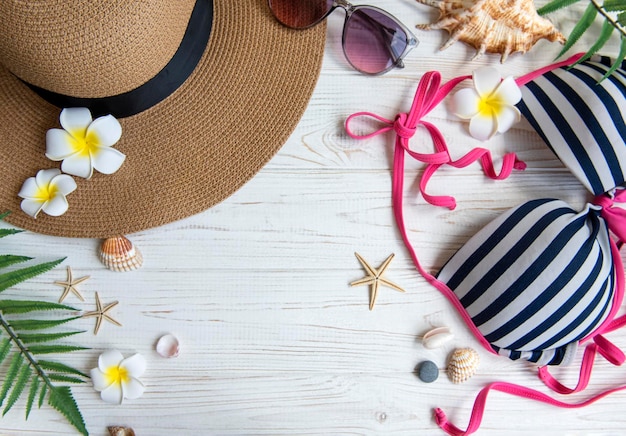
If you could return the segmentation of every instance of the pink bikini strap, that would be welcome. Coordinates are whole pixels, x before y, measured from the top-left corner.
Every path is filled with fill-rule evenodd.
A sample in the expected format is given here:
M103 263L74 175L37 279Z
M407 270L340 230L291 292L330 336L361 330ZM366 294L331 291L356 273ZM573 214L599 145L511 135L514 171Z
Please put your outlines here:
M519 77L515 80L518 86L522 86L531 81L548 72L561 67L571 65L583 57L584 53L578 53L565 60L552 64L531 72L523 76Z
M495 382L488 385L480 391L475 401L468 426L466 430L462 430L448 421L444 412L440 408L435 409L435 419L438 425L449 435L456 436L470 435L478 429L482 420L488 394L492 390L530 399L558 407L569 409L580 408L587 406L601 399L606 396L619 391L625 390L626 386L622 386L608 390L579 403L567 403L556 400L549 396L539 391L510 383L500 382Z

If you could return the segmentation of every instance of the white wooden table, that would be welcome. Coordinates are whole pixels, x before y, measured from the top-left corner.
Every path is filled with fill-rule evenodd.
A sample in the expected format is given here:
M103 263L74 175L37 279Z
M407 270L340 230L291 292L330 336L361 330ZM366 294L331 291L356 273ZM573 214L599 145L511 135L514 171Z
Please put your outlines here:
M422 44L406 59L406 68L378 77L365 77L348 68L340 48L342 13L335 13L330 19L323 69L310 105L289 141L256 177L226 201L203 213L172 224L130 235L146 257L142 270L117 274L106 269L96 258L97 240L49 237L27 232L2 240L2 252L29 255L43 261L67 255L63 266L5 292L5 296L57 300L62 290L52 282L65 279L65 265L71 266L76 276L91 275L80 287L85 303L70 295L64 302L82 310L94 310L96 290L104 303L120 301L111 313L124 327L104 322L98 336L93 336L94 318L79 319L71 326L87 330L69 341L92 349L58 359L88 372L104 349L118 349L126 356L139 352L147 358L148 370L142 379L148 387L144 396L117 406L105 404L88 383L72 389L91 435L105 435L107 425L128 425L139 435L345 434L443 434L433 420L433 407L442 407L454 423L465 428L476 393L490 381L510 381L547 392L530 365L491 355L479 346L450 304L417 274L393 221L390 196L392 134L365 141L351 140L342 129L346 116L363 109L389 117L408 109L419 79L425 71L439 70L445 81L484 65L496 65L504 74L517 76L552 62L561 47L541 40L528 55L512 55L503 66L495 54L472 60L474 49L458 43L442 53L438 49L448 36L444 31L415 31ZM426 205L408 182L406 217L412 240L425 267L434 271L479 228L506 209L530 198L558 197L578 208L591 197L558 161L526 121L483 145L466 134L467 125L450 114L443 103L426 117L440 127L456 157L479 144L489 147L497 157L514 150L529 166L502 182L487 181L477 163L463 170L442 169L431 183L429 192L454 194L459 206L453 211ZM563 410L499 393L491 393L480 435L562 434L574 435L624 434L626 393L616 394L582 410ZM52 408L45 406L24 420L24 399L0 421L1 435L74 435L74 429ZM374 311L368 311L369 288L348 285L365 274L353 253L357 252L377 267L391 252L396 254L385 276L406 289L405 295L382 287ZM453 385L444 374L447 355L454 347L470 346L478 350L482 359L477 375L462 385ZM436 11L411 0L371 1L398 16L410 27L436 19ZM616 384L626 383L624 372L599 358L587 393L562 400L577 401ZM433 326L451 326L456 339L443 349L426 350L419 337ZM155 341L166 332L176 334L183 345L177 359L161 359L154 350ZM436 383L424 384L413 371L424 359L436 361L441 373ZM551 17L567 35L578 15L563 10ZM556 371L567 383L576 384L576 368ZM576 46L583 50L593 43L600 24ZM430 140L421 134L411 141L416 148L430 149ZM619 345L626 346L626 331L610 336ZM411 163L407 181L418 175L421 167ZM607 54L617 54L615 40Z

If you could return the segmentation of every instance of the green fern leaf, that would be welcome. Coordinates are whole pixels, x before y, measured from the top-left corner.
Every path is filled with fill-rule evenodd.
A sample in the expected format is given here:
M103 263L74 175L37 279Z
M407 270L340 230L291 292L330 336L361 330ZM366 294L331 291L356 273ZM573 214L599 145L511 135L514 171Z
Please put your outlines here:
M610 76L615 71L619 68L626 57L626 37L621 36L621 40L620 49L619 53L611 67L603 77L600 81L604 80Z
M9 338L1 340L0 343L0 363L2 363L7 356L11 348L11 342Z
M29 364L25 362L22 366L13 384L13 388L9 397L7 404L2 413L2 417L11 409L23 392L32 374L32 370Z
M23 343L28 344L47 342L50 342L56 340L61 339L81 333L85 331L68 331L70 332L50 333L39 333L25 334L23 333L19 334L19 338Z
M29 390L29 394L27 399L25 415L25 419L28 419L29 416L40 386L39 378L36 376L31 378L31 385Z
M87 378L89 377L80 371L73 368L62 363L44 360L38 360L38 364L44 369L48 371L54 371L58 373L72 374Z
M0 238L11 235L23 232L23 230L15 229L10 229L2 228L4 229L0 229Z
M66 417L69 423L73 425L81 434L88 436L88 432L86 428L81 414L72 395L71 390L67 387L63 386L61 387L55 387L51 389L48 398L48 403L54 408Z
M10 287L48 271L62 262L65 258L31 266L5 273L0 275L0 293Z
M544 15L569 6L576 3L581 0L553 0L537 10L538 15Z
M27 313L35 311L65 310L77 311L79 310L66 305L42 301L22 300L0 300L0 311L6 314Z
M614 12L615 11L622 11L626 10L626 0L605 0L602 6L606 11Z
M47 384L43 384L39 395L38 404L38 408L41 408L45 399L46 395L48 391L48 386Z
M567 39L566 43L561 51L557 57L558 58L567 52L580 38L584 33L592 24L597 15L598 12L592 1L590 2L586 9L581 18L575 26Z
M24 363L24 359L22 355L18 353L15 353L11 361L10 365L7 371L6 377L0 391L0 405L2 405L16 378L18 374L20 367Z
M597 41L594 44L585 54L585 55L578 60L576 64L586 61L599 51L606 43L609 39L615 28L610 22L606 21L603 24L602 29Z
M0 258L0 269L3 268L7 267L11 265L27 261L33 259L30 257L25 256L7 255L1 255Z
M622 12L617 15L617 23L622 26L626 26L626 11L624 12Z
M67 318L59 320L44 320L36 319L16 320L12 320L10 323L11 327L18 331L25 330L42 330L54 327L71 321L81 317L77 316L75 317Z
M86 382L85 381L85 380L74 377L61 374L49 373L51 374L48 374L49 379L56 382L81 384Z
M86 350L89 349L85 347L66 345L34 345L29 347L29 352L35 355L46 354L64 353L68 353L76 351Z

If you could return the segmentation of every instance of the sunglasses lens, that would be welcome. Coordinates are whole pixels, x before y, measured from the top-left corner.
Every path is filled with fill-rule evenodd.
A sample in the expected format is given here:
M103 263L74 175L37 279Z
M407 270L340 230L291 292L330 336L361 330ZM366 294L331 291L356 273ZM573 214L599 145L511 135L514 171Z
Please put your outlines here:
M276 19L288 27L295 28L307 28L317 23L326 16L333 6L333 0L270 0L269 5L272 12Z
M351 15L345 27L343 39L345 56L355 69L368 74L379 74L387 71L396 65L405 51L410 39L399 23L385 14L375 9L364 7L355 10Z

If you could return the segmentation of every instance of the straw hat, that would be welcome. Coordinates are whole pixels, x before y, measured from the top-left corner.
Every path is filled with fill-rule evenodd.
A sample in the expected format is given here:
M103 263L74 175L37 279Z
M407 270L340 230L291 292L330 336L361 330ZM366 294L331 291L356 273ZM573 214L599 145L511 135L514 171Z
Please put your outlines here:
M75 237L107 237L151 228L201 212L231 195L255 174L287 140L305 109L319 75L325 39L325 26L298 32L279 25L270 13L265 0L111 0L1 0L0 9L0 211L11 210L8 221L17 226L42 233ZM23 212L17 195L24 181L42 169L59 168L59 163L46 158L46 131L59 126L60 110L67 105L90 106L94 118L108 112L117 117L122 127L122 137L114 147L126 155L125 163L113 175L95 173L91 179L74 178L78 188L68 196L69 210L57 218L40 213L35 220ZM133 100L120 103L117 97Z

